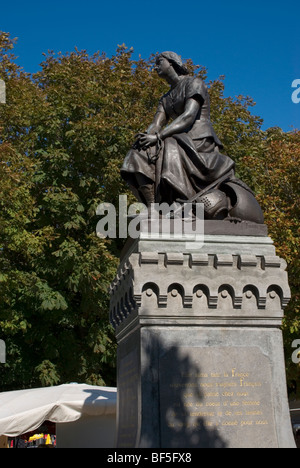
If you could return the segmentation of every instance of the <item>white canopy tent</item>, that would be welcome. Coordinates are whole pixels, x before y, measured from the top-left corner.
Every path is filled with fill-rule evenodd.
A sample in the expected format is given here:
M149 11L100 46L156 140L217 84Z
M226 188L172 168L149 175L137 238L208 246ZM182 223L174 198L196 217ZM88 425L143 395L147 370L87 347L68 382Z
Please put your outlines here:
M58 386L23 390L0 393L0 435L14 437L38 429L46 420L56 423L57 431L57 445L63 447L85 447L89 446L98 447L114 447L116 412L117 389L113 387L90 386L85 384L66 384Z

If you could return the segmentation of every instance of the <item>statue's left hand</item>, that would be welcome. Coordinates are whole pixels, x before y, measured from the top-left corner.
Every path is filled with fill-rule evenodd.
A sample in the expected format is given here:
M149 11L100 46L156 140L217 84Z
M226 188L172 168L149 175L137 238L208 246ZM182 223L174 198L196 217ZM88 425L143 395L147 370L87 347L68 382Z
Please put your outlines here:
M144 133L139 133L136 137L141 147L144 149L155 145L157 141L157 135L150 134Z

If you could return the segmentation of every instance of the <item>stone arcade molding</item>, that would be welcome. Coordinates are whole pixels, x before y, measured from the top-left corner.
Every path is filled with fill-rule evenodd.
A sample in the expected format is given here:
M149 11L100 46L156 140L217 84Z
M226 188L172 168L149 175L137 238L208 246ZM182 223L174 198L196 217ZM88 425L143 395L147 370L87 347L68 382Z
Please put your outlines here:
M282 311L287 305L290 299L290 289L288 285L285 261L277 256L258 256L246 254L235 255L227 254L178 253L174 252L159 253L155 252L132 253L119 269L115 279L111 285L110 290L111 299L110 316L111 323L116 328L132 314L139 311L139 315L147 315L150 310L153 317L156 309L168 309L168 316L173 313L177 316L179 312L184 318L184 309L193 309L193 317L208 317L213 316L213 310L218 308L218 315L236 320L239 316L244 319L248 317L265 319L277 317L280 321L283 315Z

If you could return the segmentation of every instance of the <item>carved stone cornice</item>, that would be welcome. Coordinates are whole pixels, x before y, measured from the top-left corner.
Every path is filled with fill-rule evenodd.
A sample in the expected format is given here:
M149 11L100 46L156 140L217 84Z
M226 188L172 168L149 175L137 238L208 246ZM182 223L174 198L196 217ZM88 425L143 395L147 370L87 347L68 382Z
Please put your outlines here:
M280 326L284 310L290 299L290 290L286 270L286 262L274 254L269 248L264 255L259 247L256 255L255 243L251 243L253 254L249 254L249 249L239 246L239 253L229 254L229 243L225 243L224 253L213 253L215 243L210 240L210 248L206 246L205 253L197 251L173 251L172 241L160 241L160 248L155 251L147 251L145 246L139 251L131 252L124 259L110 288L110 320L117 333L130 325L148 323L167 323L171 319L183 324L229 324L237 326L241 324L270 324L270 326ZM236 245L231 244L232 251L237 252Z

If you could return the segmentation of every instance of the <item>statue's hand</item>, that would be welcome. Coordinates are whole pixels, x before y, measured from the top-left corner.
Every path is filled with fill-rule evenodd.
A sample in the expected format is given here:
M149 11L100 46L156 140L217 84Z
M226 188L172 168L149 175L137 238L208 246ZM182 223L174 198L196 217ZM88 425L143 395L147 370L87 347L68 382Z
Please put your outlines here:
M136 136L138 144L144 149L148 149L147 148L155 145L157 141L157 135L150 134L144 133L140 133Z

